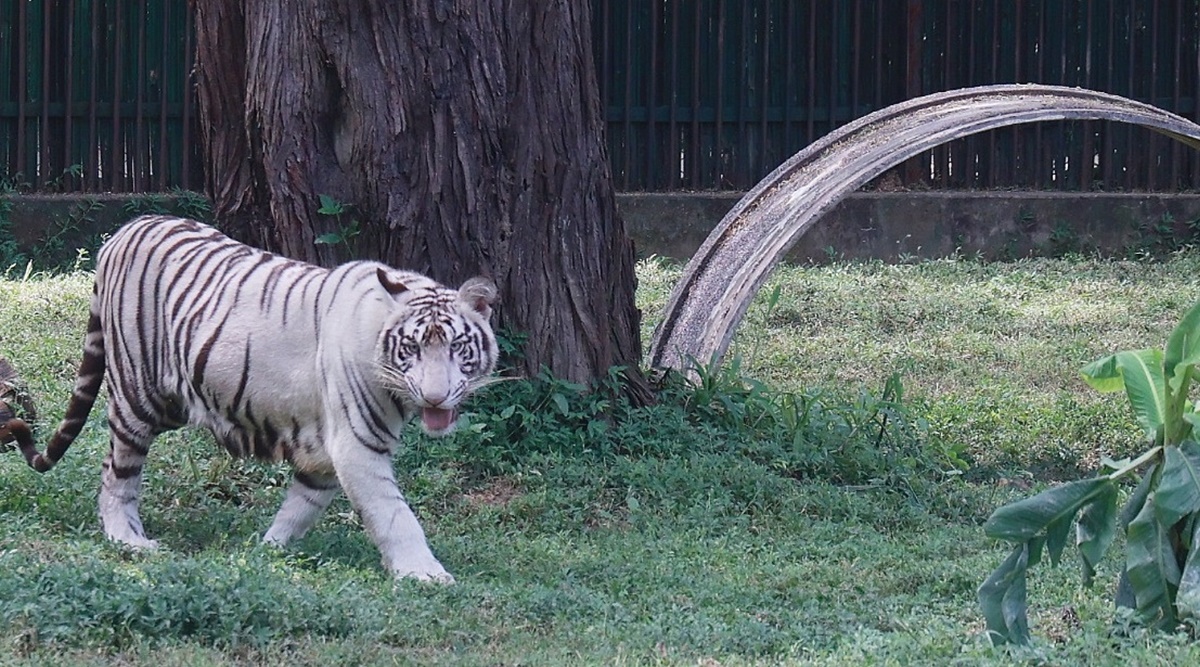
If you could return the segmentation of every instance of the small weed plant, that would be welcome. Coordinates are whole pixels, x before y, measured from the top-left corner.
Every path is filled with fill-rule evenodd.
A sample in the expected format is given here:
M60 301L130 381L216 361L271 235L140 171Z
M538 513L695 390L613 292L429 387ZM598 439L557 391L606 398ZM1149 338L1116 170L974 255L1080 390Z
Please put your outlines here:
M361 233L359 221L351 215L351 206L328 195L322 193L319 197L320 206L317 211L320 215L332 218L337 227L334 231L319 235L313 242L318 245L324 245L342 248L352 256L357 249L356 237Z
M1027 644L1030 639L1027 617L1027 570L1045 556L1058 563L1074 525L1075 541L1082 560L1084 585L1091 585L1098 564L1120 531L1125 535L1125 564L1115 597L1118 606L1133 610L1134 621L1151 628L1174 630L1182 621L1195 625L1200 619L1200 490L1200 446L1192 433L1200 418L1188 396L1191 382L1200 377L1200 302L1190 309L1171 333L1164 348L1120 352L1095 361L1081 370L1088 384L1103 392L1124 390L1138 422L1152 447L1137 458L1104 462L1102 473L1095 477L1064 484L997 509L983 526L988 536L1015 543L1012 553L979 589L978 595L993 642ZM1139 484L1118 513L1119 481L1141 475Z

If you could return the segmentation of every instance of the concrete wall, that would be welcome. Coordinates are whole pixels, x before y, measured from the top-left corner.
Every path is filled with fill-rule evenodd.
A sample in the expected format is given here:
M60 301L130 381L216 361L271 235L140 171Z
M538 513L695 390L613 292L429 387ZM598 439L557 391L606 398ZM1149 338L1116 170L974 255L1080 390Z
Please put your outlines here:
M832 257L894 261L912 257L936 258L957 254L1005 259L1035 254L1059 254L1067 252L1122 254L1133 248L1169 249L1189 240L1200 240L1200 194L1125 194L1024 192L1018 191L932 192L865 192L852 194L819 220L795 245L787 258L796 262L826 261ZM720 219L740 198L740 193L622 194L617 201L641 255L655 254L680 259L689 258Z
M1003 259L1028 255L1072 252L1124 254L1132 248L1168 249L1200 238L1200 194L1095 194L994 191L986 192L869 192L852 194L819 221L798 242L788 259L799 262L819 262L834 258L899 260L915 257L944 257L957 253ZM195 216L197 208L196 198L167 195L119 195L73 196L7 196L7 214L0 205L0 221L27 254L34 250L69 262L79 246L86 246L138 213L159 211ZM677 194L619 194L617 202L640 254L688 259L738 198L741 193L681 193ZM38 258L41 264L50 263L46 256Z
M68 264L74 259L78 248L93 249L98 246L104 235L113 231L125 221L144 213L160 213L203 218L208 203L195 193L173 194L154 194L136 195L121 194L67 195L0 195L0 232L16 241L17 249L32 260L36 268L46 268ZM6 270L5 257L0 257L0 272ZM7 240L0 236L0 242Z

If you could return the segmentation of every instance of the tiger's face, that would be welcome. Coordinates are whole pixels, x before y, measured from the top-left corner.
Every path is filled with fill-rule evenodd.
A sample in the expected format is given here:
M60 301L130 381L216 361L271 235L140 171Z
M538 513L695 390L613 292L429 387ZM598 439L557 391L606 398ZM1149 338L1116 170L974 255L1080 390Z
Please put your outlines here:
M400 306L381 334L380 363L382 380L393 395L420 412L423 431L431 435L445 435L454 429L458 414L457 407L472 391L487 384L497 362L498 348L489 320L497 292L491 281L483 278L469 279L457 290L447 288L416 274L391 274L380 268L380 281Z

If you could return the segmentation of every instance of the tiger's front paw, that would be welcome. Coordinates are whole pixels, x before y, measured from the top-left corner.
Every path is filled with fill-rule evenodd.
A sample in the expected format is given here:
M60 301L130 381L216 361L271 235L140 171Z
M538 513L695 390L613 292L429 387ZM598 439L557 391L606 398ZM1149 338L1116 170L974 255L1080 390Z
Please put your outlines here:
M108 538L113 542L122 546L130 548L136 551L152 551L158 549L160 545L158 540L149 539L144 536L132 535L118 536L108 535Z
M394 563L387 567L396 579L414 579L418 581L449 585L455 583L453 576L438 562L434 559L432 562L412 563Z

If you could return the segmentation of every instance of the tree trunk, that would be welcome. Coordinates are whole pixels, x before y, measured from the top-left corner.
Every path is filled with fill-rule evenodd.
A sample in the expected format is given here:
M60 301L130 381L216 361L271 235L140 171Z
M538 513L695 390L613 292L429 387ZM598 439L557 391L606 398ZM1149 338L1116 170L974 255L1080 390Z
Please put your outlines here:
M526 335L524 370L531 375L546 367L558 377L582 383L600 377L614 364L638 368L641 356L632 244L617 213L603 139L603 123L592 61L589 3L572 0L319 0L300 3L196 0L198 39L197 70L210 193L218 222L241 240L296 258L327 265L356 255L423 272L452 286L477 273L491 277L501 289L500 327ZM321 214L322 195L350 206L340 215Z

